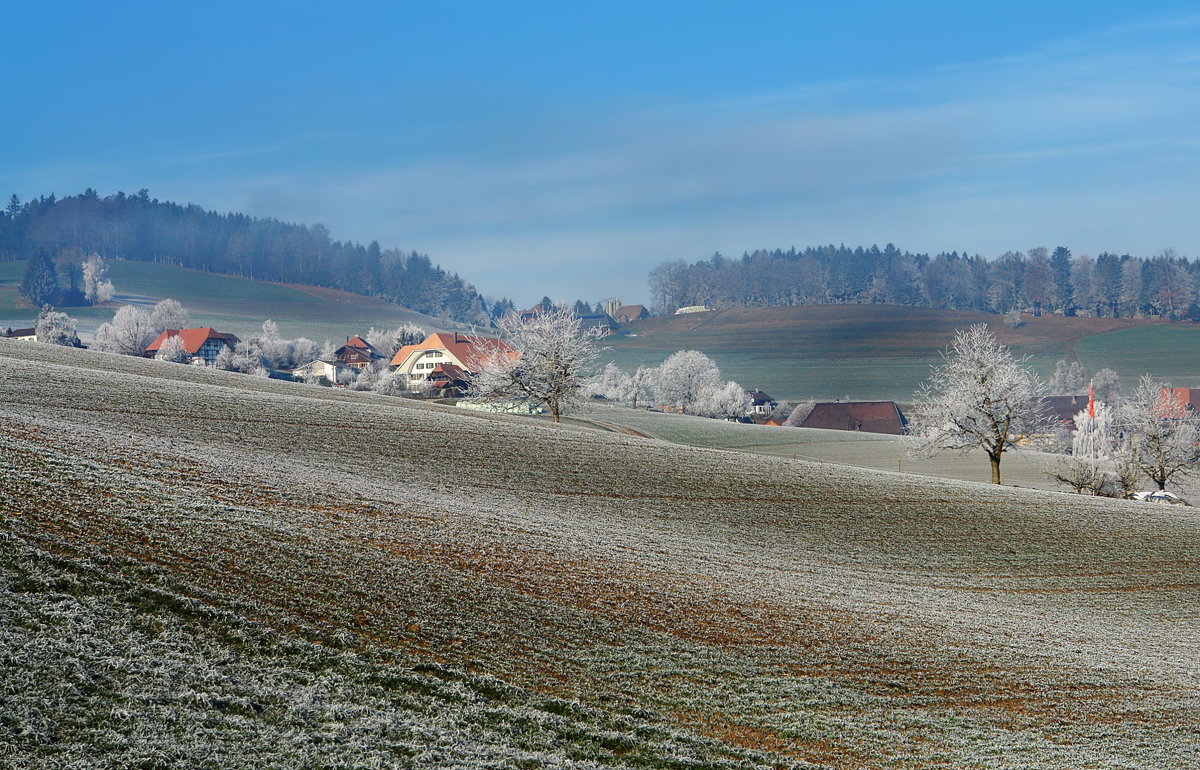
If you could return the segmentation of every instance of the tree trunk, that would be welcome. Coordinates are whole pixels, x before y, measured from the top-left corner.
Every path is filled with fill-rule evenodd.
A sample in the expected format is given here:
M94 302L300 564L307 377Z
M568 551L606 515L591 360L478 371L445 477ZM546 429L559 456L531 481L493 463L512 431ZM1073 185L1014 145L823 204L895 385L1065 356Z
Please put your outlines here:
M991 468L991 474L992 476L991 483L996 484L1000 484L1001 482L1000 470L1001 454L997 453L988 452Z

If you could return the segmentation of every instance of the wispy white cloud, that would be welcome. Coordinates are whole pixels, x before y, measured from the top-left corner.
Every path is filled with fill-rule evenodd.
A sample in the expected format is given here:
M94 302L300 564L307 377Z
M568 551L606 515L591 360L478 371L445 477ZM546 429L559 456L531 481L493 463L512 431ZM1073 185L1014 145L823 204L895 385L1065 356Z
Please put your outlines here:
M486 289L517 295L558 289L564 296L644 292L644 273L661 260L819 242L869 243L890 241L914 250L969 249L988 254L1045 243L1065 243L1080 251L1109 248L1141 253L1169 245L1200 254L1200 227L1185 210L1200 159L1193 128L1200 120L1195 90L1200 74L1193 38L1200 16L1108 28L1003 58L959 64L899 78L804 84L790 90L696 103L665 103L652 110L608 116L570 135L546 138L537 115L530 115L522 131L505 132L512 152L489 157L451 151L336 175L300 170L275 184L256 182L235 192L255 211L327 223L342 237L374 237L386 244L426 250Z

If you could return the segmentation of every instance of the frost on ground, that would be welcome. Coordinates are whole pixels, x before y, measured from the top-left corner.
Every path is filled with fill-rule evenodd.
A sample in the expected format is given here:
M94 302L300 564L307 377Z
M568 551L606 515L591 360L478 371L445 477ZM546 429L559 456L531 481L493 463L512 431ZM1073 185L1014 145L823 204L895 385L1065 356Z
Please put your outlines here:
M1200 765L1200 538L1194 512L944 481L711 450L349 393L14 342L0 347L0 488L4 670L18 672L0 710L0 746L31 766L196 764L210 751L219 766L261 766L268 755L284 766L404 766L594 764L675 767L741 763L807 767L1041 767L1152 768Z

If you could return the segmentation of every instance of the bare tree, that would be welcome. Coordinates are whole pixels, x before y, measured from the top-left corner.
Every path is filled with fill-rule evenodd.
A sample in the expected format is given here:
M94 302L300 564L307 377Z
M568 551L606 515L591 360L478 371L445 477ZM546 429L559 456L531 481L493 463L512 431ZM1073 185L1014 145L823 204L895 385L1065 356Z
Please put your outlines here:
M546 406L555 422L578 402L583 381L590 373L597 356L594 341L605 332L600 329L582 329L578 318L568 310L556 308L523 320L516 314L510 314L497 321L499 332L508 345L501 344L492 338L477 336L471 338L479 363L471 379L471 395L485 400Z
M1135 388L1122 403L1117 412L1118 429L1128 438L1121 448L1126 460L1140 470L1142 476L1154 483L1159 490L1165 490L1167 484L1195 471L1200 460L1200 417L1175 398L1169 388L1165 388L1148 375L1144 375Z
M949 350L943 353L943 363L934 368L930 378L918 394L910 427L916 438L913 454L931 456L947 449L966 453L975 448L982 448L989 458L992 483L999 484L1001 459L1004 453L1046 431L1049 425L1043 401L1045 386L1023 360L1015 358L1006 346L1002 345L983 323L957 332Z

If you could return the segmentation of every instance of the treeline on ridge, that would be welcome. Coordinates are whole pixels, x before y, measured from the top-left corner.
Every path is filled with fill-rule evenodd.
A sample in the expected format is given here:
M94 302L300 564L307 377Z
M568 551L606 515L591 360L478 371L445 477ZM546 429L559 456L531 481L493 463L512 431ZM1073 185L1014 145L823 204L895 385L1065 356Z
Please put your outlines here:
M64 253L154 262L260 280L298 283L335 288L385 299L429 315L485 325L489 320L485 302L472 285L434 265L426 255L381 248L377 241L365 245L332 240L327 229L320 224L309 226L233 213L219 214L194 204L182 205L150 198L145 189L132 196L121 192L103 198L90 188L79 196L42 197L23 203L14 194L0 215L0 262L30 258L40 250L55 258Z
M657 310L668 313L685 306L727 307L843 303L886 303L945 309L1006 313L1013 311L1106 317L1152 316L1200 320L1197 292L1200 261L1189 261L1168 249L1149 259L1109 253L1073 256L1067 247L1029 249L1025 252L1008 252L994 260L965 253L913 254L889 244L883 248L828 246L746 253L738 260L718 255L690 264L681 260L661 264L649 273L649 286Z

